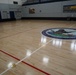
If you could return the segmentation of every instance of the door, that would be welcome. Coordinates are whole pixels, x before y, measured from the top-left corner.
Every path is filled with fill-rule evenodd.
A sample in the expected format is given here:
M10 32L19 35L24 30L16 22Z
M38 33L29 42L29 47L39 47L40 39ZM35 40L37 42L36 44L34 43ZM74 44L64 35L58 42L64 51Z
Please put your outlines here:
M14 11L10 11L10 19L15 19L15 16Z

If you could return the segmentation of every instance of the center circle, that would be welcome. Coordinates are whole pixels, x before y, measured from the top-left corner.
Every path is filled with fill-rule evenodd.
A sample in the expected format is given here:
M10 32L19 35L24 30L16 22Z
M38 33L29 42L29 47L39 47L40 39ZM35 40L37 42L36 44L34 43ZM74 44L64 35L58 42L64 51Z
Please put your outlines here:
M76 39L76 29L72 28L52 28L48 29L44 30L43 29L42 34L48 37L50 37L60 39Z

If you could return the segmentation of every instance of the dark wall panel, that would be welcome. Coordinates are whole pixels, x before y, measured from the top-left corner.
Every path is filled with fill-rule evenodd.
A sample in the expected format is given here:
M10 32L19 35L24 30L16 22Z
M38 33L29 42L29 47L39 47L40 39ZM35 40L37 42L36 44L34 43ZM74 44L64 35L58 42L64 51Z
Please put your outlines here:
M1 10L0 13L0 20L2 20L1 14Z

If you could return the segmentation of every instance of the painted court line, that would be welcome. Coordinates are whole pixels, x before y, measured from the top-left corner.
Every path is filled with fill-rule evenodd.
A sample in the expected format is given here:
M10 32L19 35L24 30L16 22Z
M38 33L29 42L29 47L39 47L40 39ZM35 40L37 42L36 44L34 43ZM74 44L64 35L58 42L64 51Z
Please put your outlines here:
M23 61L21 61L23 63L33 68L33 69L37 69L36 70L41 72L47 75L51 75L50 74L42 70L37 68L34 66ZM17 60L19 61L21 60L20 59L6 52L2 50L0 50L0 52L1 52ZM11 69L8 69L6 70L2 73L0 75L4 74L3 73L8 71L9 70Z
M24 60L29 57L27 56L20 60L20 59L6 52L2 50L0 50L0 52L1 52L19 61L15 64L17 65L22 62L23 63L33 68L34 69L35 69L47 75L51 75L50 74L44 71L33 66L23 61ZM45 46L43 44L42 46L35 50L31 55L32 55L43 47ZM2 75L8 71L9 70L11 69L6 69L5 71L0 74L1 75ZM51 39L50 41L46 43L46 45L52 41Z
M11 69L9 68L7 69L0 74L1 75L2 75Z

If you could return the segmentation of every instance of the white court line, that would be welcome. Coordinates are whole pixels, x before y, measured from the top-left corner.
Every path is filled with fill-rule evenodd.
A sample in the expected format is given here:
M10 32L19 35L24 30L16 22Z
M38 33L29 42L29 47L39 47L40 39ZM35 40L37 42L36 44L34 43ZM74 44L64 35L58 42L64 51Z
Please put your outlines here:
M0 74L1 75L2 75L11 69L9 68L7 69Z
M42 48L44 47L44 45L46 45L52 41L51 39L49 42L48 40L48 42L40 47L34 51L32 53L30 56L32 55L38 51ZM24 60L28 58L29 56L27 56L25 57L16 63L14 64L17 65L23 61ZM9 68L7 69L0 74L1 75L2 75L11 69L12 68Z
M75 26L75 22L72 26L71 26L67 28L71 28ZM73 21L70 21L71 24Z

